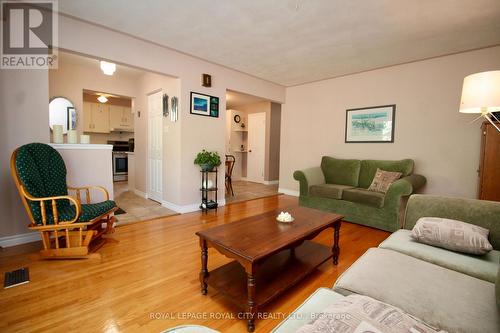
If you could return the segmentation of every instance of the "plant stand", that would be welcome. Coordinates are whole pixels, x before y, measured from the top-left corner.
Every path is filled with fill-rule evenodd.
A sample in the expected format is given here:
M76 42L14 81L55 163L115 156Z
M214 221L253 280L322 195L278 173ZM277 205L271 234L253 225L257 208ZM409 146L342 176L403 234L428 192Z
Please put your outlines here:
M218 181L218 169L216 168L211 171L200 171L202 177L200 190L202 195L202 201L201 199L200 209L204 212L202 213L206 213L211 209L218 209L218 185L217 187ZM210 179L214 180L212 187L208 187L208 182Z

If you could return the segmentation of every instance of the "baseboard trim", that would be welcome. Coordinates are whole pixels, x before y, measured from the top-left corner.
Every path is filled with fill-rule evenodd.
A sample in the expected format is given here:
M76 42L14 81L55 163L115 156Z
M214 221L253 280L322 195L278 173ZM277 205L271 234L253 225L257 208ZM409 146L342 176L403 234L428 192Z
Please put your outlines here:
M280 188L279 187L278 192L288 195L292 196L299 197L300 193L299 191L286 189L284 188Z
M6 248L9 247L23 244L37 241L41 240L40 235L38 232L29 232L31 233L27 233L9 236L1 237L0 240L0 247Z
M198 203L191 204L185 205L177 205L177 204L166 201L162 201L161 205L166 208L174 211L178 213L184 214L193 212L200 211L200 207L199 209L200 204ZM224 206L225 206L225 199L220 199L222 200L218 200L219 207Z
M279 184L279 180L273 180L271 181L264 181L263 184L268 185L275 185Z
M148 199L148 194L144 192L140 191L136 189L134 189L134 193L137 195L146 199Z

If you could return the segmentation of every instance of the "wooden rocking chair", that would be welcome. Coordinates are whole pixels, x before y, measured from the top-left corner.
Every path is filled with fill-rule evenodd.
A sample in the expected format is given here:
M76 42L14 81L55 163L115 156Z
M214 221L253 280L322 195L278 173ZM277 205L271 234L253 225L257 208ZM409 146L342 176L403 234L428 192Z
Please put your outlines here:
M28 229L40 231L44 249L40 251L41 256L46 259L59 258L85 258L98 249L107 241L102 235L113 231L113 225L116 220L111 214L118 209L114 201L109 200L109 195L106 189L100 186L78 187L68 187L66 183L66 168L63 160L59 153L49 145L38 143L32 143L20 147L13 152L11 159L11 172L22 201L31 222ZM98 203L91 204L91 189L95 189L104 193L105 201ZM81 203L81 192L85 193L86 204ZM68 195L68 190L75 192L76 198Z

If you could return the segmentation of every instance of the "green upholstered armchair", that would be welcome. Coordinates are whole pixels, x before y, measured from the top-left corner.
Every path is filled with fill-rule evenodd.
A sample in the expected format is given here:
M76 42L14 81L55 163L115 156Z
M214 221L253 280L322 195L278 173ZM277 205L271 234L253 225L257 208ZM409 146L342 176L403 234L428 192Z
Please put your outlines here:
M346 221L362 224L391 232L401 228L399 220L402 200L414 193L426 183L426 178L420 175L413 174L414 160L408 159L395 161L381 160L370 160L340 159L324 156L319 166L294 172L293 176L295 180L299 181L300 192L299 203L304 206L333 212L344 215ZM401 172L403 177L393 183L385 194L367 190L371 183L378 168L383 170Z
M86 187L68 187L66 183L66 168L63 160L59 153L49 145L38 143L32 143L21 146L13 152L11 159L11 172L20 196L31 222L28 229L40 231L44 249L40 251L43 258L61 257L66 258L72 258L85 257L103 245L106 240L100 236L106 233L112 232L115 219L112 214L117 208L115 202L109 199L109 195L106 189L100 186ZM106 200L99 203L91 203L91 189L103 192ZM86 203L81 203L81 195L84 191ZM75 197L70 196L68 191L74 191ZM106 227L101 226L105 223Z

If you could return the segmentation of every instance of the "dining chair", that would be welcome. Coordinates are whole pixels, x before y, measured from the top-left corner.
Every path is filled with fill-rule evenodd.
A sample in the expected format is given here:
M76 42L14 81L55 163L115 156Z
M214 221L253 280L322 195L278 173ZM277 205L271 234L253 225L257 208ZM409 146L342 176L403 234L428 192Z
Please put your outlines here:
M225 181L226 191L227 193L231 193L232 196L234 196L234 193L232 185L232 173L234 168L235 162L235 157L232 155L226 155L226 163L225 161L226 169Z

